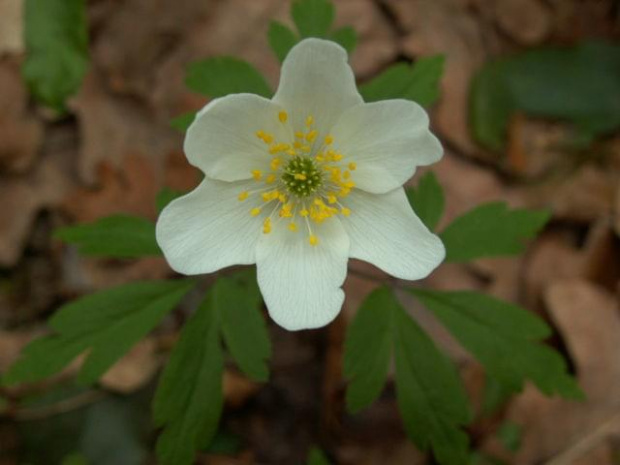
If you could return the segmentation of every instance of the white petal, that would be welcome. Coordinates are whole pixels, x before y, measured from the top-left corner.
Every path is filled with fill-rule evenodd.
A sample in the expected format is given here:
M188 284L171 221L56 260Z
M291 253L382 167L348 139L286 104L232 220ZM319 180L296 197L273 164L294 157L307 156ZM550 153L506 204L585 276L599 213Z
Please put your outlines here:
M306 118L310 115L315 119L316 127L320 134L326 134L342 113L348 108L363 102L357 90L354 74L348 63L347 51L333 42L319 39L305 39L291 50L283 63L279 87L273 100L284 107L290 112L293 128L297 130L303 129Z
M196 118L188 130L185 140L184 149L190 163L202 170L210 178L225 181L236 181L250 178L252 169L263 169L269 162L270 157L267 145L256 136L256 132L261 130L274 136L276 142L291 143L293 135L289 124L282 124L278 117L282 108L269 100L253 94L233 94L211 102L197 114Z
M340 311L344 300L344 293L341 288L346 276L349 247L349 240L338 219L332 218L319 225L313 227L313 231L319 238L320 243L314 246L310 245L305 231L291 232L281 224L276 226L271 234L265 235L259 240L257 251L257 275L260 288L270 315L276 323L288 330L297 330L321 327L332 321Z
M252 196L241 203L238 199L238 194L254 185L254 182L244 182L228 183L205 178L197 188L188 194L173 201L162 211L157 222L156 233L157 241L171 267L177 272L188 275L210 273L225 267L237 264L255 264L255 248L263 226L260 219L252 217L248 212L263 202L258 196Z
M350 256L373 264L387 273L400 279L415 280L424 278L442 262L445 256L445 249L440 239L429 231L411 209L403 189L399 188L388 193L379 195L367 193L356 189L346 199L346 205L352 212L350 216L341 221L350 238Z
M355 161L357 168L353 177L356 187L372 193L384 193L401 186L414 174L416 167L430 164L440 160L443 150L438 140L429 130L429 119L424 109L414 102L403 100L389 100L356 106L345 112L332 131L335 142L335 147L345 155L347 161Z

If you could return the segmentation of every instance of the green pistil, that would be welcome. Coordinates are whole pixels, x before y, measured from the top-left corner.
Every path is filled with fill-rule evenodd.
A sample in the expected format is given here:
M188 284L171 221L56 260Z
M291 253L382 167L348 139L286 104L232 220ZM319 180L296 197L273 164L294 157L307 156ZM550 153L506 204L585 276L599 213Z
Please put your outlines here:
M288 163L281 178L290 193L300 197L306 197L314 193L323 183L322 174L317 167L314 161L308 157L297 156L288 162ZM303 175L306 179L298 179L294 175Z

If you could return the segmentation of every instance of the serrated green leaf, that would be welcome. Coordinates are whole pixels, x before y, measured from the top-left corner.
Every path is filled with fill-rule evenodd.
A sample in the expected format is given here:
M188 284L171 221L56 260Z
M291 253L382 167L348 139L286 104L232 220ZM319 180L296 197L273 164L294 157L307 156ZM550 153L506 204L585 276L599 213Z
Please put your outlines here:
M296 45L299 40L295 32L285 25L276 21L271 21L268 33L268 40L271 48L280 62L283 62L289 51Z
M188 112L190 113L185 113L173 118L170 122L171 127L180 131L181 132L186 132L187 130L193 122L196 116L196 112Z
M455 368L451 361L437 349L434 343L400 305L391 293L392 301L389 307L394 316L394 334L397 401L408 435L422 449L432 448L437 461L444 465L453 465L466 464L468 455L468 438L461 427L467 424L470 419L467 397Z
M291 10L291 13L296 26L302 38L313 37L326 38L334 19L334 7L330 0L294 0Z
M468 438L461 428L470 420L470 414L466 395L454 366L435 346L433 342L405 311L389 288L383 287L372 292L360 309L348 332L345 344L345 375L353 378L347 394L347 404L355 409L368 405L378 395L385 380L390 353L393 346L395 359L397 400L408 436L422 449L432 448L435 456L442 465L457 465L466 463L468 454Z
M261 301L255 277L247 279L247 273L239 274L235 277L220 277L211 290L213 297L213 304L222 323L222 331L225 343L242 371L250 377L257 381L267 381L269 374L267 362L271 354L271 346L266 324L259 307Z
M157 444L157 456L164 465L188 465L192 463L196 452L207 446L216 433L223 405L222 380L224 363L219 334L219 316L213 305L213 293L209 293L190 320L186 324L179 340L171 355L160 381L155 397L153 406L154 420L157 426L164 427Z
M356 412L366 407L376 400L386 382L392 351L392 315L388 308L393 302L393 297L387 292L373 292L365 300L360 307L354 319L348 328L344 348L344 373L346 378L350 380L346 394L346 400L349 411Z
M443 214L445 201L443 189L442 188L433 172L427 172L419 181L416 187L407 189L407 196L412 208L429 230L434 230Z
M167 187L163 187L158 193L156 199L156 206L159 214L169 203L185 194L185 192L180 191Z
M533 116L564 120L574 123L580 132L581 143L587 143L587 138L610 132L620 127L620 46L592 40L569 48L540 48L490 62L483 67L472 81L470 104L470 120L474 137L481 143L491 149L501 151L505 144L508 125L512 115L518 112Z
M329 461L321 450L315 447L310 450L307 465L330 465Z
M95 382L120 358L136 343L152 330L179 302L195 283L191 279L190 280L136 282L88 295L63 306L48 322L54 333L34 341L25 348L17 362L10 369L2 381L6 384L28 383L42 380L58 372L83 352L88 350L88 354L79 374L78 378L81 383L88 384Z
M565 360L555 351L538 342L550 335L550 330L544 322L531 313L513 304L473 291L435 291L416 289L410 289L411 293L436 315L462 345L467 349L482 363L489 374L513 391L520 391L525 380L529 379L544 393L548 395L556 393L568 398L580 398L582 394L573 377L568 374Z
M335 30L331 35L331 40L341 45L350 54L352 54L356 47L358 39L357 31L352 27L348 26Z
M464 262L476 259L500 256L517 255L524 251L524 241L534 237L544 226L550 218L550 212L542 210L514 209L510 210L504 202L494 202L479 206L457 218L443 230L440 236L446 248L446 262Z
M400 63L392 66L371 81L361 86L359 90L366 102L402 98L414 101L423 106L430 106L437 100L440 94L439 84L443 74L445 57L441 55L419 58L415 64Z
M268 98L272 96L272 90L261 73L255 67L243 60L232 57L215 57L193 63L189 66L186 77L186 85L193 91L212 98L216 98L237 93L252 93Z
M22 69L23 75L32 93L38 101L58 111L65 111L65 100L78 91L89 66L88 39L85 0L79 0L26 0L24 8L24 35L27 54Z
M112 257L117 258L131 258L162 255L162 253L156 241L155 232L155 224L148 219L124 215L115 215L100 219L95 222L60 228L55 231L54 236L63 241L77 246L80 253L87 255Z

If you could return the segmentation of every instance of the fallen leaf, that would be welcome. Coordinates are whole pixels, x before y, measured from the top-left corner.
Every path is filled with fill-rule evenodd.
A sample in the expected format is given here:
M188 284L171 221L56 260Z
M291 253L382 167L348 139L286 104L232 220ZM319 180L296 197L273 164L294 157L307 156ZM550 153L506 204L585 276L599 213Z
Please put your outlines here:
M159 187L157 183L155 169L151 161L143 156L130 154L123 159L119 167L115 167L108 162L103 162L99 167L99 173L100 187L94 188L79 187L67 196L63 203L63 210L76 222L91 222L97 219L117 213L125 213L137 215L149 218L154 218L156 209L155 200Z
M157 174L165 156L182 146L182 135L171 128L167 119L158 119L148 107L135 99L127 98L107 92L100 76L92 73L87 76L79 93L70 103L70 108L76 112L79 123L81 142L78 169L80 176L85 183L91 185L97 183L97 170L103 161L109 168L121 165L125 157L129 154L147 158L154 166L148 170Z
M544 38L550 34L552 25L552 20L549 9L541 2L537 0L496 0L494 6L494 13L498 26L514 40L523 45L534 45L540 43Z
M24 173L32 166L42 143L43 129L41 121L28 111L28 93L20 73L20 65L16 60L6 59L0 60L0 107L2 111L0 115L0 172L11 173ZM0 18L2 18L2 8L7 0L0 0Z
M8 267L14 265L20 257L33 223L38 213L45 208L51 208L57 206L68 190L74 186L73 180L65 166L67 160L71 161L73 154L69 151L61 150L56 152L44 154L34 170L26 175L6 177L0 184L0 197L3 203L3 213L0 217L0 266Z
M24 0L0 0L0 56L6 53L13 53L17 54L22 52L24 48L23 37L23 28L22 13Z

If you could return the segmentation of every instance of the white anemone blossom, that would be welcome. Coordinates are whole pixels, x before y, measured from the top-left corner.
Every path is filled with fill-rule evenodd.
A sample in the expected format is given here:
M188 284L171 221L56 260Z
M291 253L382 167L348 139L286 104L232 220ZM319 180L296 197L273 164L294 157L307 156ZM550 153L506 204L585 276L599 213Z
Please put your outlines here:
M358 92L345 50L335 43L317 39L307 39L294 46L283 63L279 88L271 100L252 94L234 94L211 101L197 115L186 136L184 148L188 161L206 174L197 189L167 205L157 223L157 240L173 270L188 275L210 273L235 264L256 264L258 283L271 317L284 328L294 330L323 327L336 317L344 302L343 286L349 257L366 261L395 277L411 281L424 278L441 263L446 253L440 239L429 231L411 209L402 186L420 166L439 161L443 148L430 130L427 114L417 103L397 99L366 104Z

